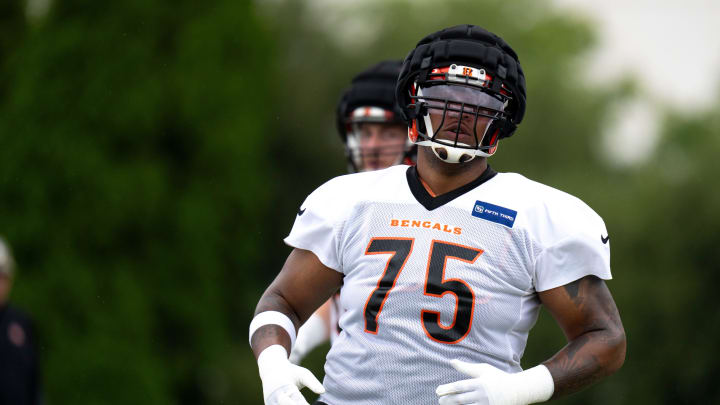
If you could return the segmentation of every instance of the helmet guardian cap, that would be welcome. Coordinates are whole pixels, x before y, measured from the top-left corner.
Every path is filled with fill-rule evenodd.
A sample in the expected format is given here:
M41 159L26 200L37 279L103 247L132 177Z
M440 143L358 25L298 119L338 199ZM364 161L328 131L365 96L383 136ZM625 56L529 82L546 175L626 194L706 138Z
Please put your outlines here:
M409 139L419 145L430 146L440 160L452 163L466 162L477 156L490 156L495 153L499 139L511 136L522 119L525 111L525 79L516 54L501 38L479 27L471 25L461 25L442 30L425 37L407 57L403 63L396 89L396 96L403 115L410 122ZM441 119L432 120L433 115ZM454 136L446 136L454 131Z

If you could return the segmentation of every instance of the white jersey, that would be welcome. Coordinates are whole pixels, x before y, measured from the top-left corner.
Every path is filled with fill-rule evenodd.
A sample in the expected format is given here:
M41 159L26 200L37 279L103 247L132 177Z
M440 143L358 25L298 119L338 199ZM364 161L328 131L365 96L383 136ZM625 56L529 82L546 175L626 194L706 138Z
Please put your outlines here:
M593 210L577 198L514 173L497 173L489 168L479 179L457 190L434 198L421 184L414 167L396 166L383 170L342 176L331 180L314 191L302 205L286 244L313 252L324 265L345 275L341 295L340 333L327 356L324 384L327 392L319 399L328 404L436 404L436 386L468 378L450 367L450 359L489 364L508 372L518 372L529 332L536 321L540 305L537 292L559 287L588 275L610 280L609 246L605 224Z

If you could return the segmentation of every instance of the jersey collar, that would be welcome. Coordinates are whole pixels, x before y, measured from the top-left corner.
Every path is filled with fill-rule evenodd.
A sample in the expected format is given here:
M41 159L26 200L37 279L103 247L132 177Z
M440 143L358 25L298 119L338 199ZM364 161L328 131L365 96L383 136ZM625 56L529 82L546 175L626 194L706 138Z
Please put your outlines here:
M417 172L416 167L412 166L407 169L406 174L409 187L416 200L428 210L430 211L444 205L449 202L473 189L494 177L497 173L488 165L485 171L475 180L449 192L433 197L425 188L422 184Z

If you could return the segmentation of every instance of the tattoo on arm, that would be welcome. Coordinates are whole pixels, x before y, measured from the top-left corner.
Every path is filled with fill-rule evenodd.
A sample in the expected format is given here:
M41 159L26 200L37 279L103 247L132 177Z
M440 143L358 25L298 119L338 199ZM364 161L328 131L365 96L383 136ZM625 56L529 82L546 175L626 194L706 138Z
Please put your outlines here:
M616 371L623 364L625 353L625 335L616 306L604 282L595 276L587 276L563 287L565 297L557 301L563 304L563 308L554 308L553 313L565 331L569 343L553 357L544 363L551 373L555 384L554 398L577 391Z
M579 288L580 280L579 280L572 283L565 285L564 288L568 294L571 299L576 299L579 291Z

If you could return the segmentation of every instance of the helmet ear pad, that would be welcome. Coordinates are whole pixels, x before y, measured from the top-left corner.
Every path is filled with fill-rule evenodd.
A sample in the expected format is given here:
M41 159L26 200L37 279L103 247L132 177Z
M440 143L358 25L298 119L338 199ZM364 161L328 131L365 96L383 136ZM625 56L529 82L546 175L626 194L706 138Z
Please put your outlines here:
M482 150L487 151L487 153L491 155L495 153L499 140L504 132L507 122L502 120L493 120L493 122L489 125L483 138L480 145Z
M424 115L428 113L428 107L423 103L416 103L413 99L412 103L415 107L409 115L409 125L408 132L410 140L414 143L417 141L421 133L426 135L428 133L423 119Z
M412 122L411 126L408 127L408 136L411 142L413 143L417 142L419 136L417 124L417 120L413 119Z

